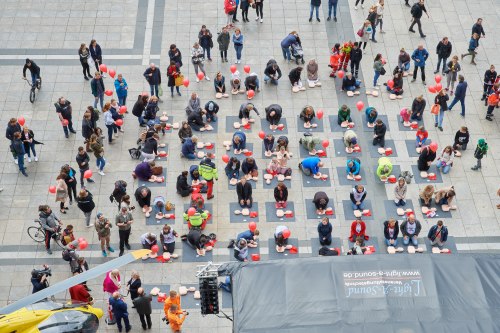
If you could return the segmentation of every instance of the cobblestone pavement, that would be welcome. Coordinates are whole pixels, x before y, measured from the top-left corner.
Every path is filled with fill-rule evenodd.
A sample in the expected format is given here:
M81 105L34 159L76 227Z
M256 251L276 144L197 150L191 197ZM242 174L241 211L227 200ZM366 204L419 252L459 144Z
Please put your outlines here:
M190 92L198 92L203 103L214 98L213 82L197 82L188 54L203 23L214 33L213 61L205 65L210 79L220 70L229 82L229 67L235 60L234 48L229 47L229 63L221 63L215 38L226 21L221 2L161 0L57 1L7 0L0 3L0 67L0 116L4 126L11 117L23 116L43 146L37 146L40 161L27 163L29 178L22 176L13 162L6 139L0 149L0 257L0 306L31 293L30 270L44 262L53 266L52 284L70 276L68 268L57 252L50 256L27 236L26 230L37 216L37 205L48 203L57 211L53 195L47 192L62 164L70 163L76 169L75 157L77 149L82 144L81 121L85 107L93 102L88 82L84 81L77 55L79 44L95 38L102 47L104 63L123 75L130 87L127 105L130 110L138 94L149 89L141 74L150 62L158 63L165 76L169 45L175 42L184 55L184 74L192 81L188 89L181 87L182 97L170 98L163 75L165 94L159 108L177 121L184 119L184 110ZM248 23L238 23L245 37L242 61L238 68L243 75L243 65L249 65L261 78L262 89L252 101L262 112L268 104L277 103L283 107L293 159L290 164L293 170L289 198L294 204L295 222L271 222L275 210L269 209L266 216L266 204L273 201L272 190L264 188L262 178L257 183L253 193L259 213L258 226L261 232L260 252L264 261L275 252L266 245L278 223L288 224L299 245L299 257L317 254L316 236L317 217L306 212L306 203L319 190L325 190L334 201L335 217L333 234L345 250L348 246L347 237L352 220L346 217L343 201L349 200L350 185L340 185L337 169L345 167L345 160L333 143L342 137L341 131L333 131L329 116L335 115L340 104L347 103L353 111L358 100L375 107L388 119L389 130L386 138L392 140L398 156L390 159L403 170L411 170L417 159L410 156L405 140L414 140L415 133L403 130L398 122L399 109L410 106L414 98L422 93L431 104L433 97L419 81L412 83L405 77L403 99L392 101L384 91L376 98L365 94L364 83L359 97L349 98L340 91L340 81L329 78L329 51L334 43L355 38L355 33L367 15L370 0L366 1L365 8L353 9L354 2L339 1L338 22L326 21L328 8L325 3L320 10L321 22L308 22L309 3L305 1L264 1L264 22L255 22L255 12L250 10ZM500 209L496 209L499 180L500 140L498 120L485 121L485 106L481 101L483 73L492 64L499 64L498 50L500 39L493 29L499 25L499 1L440 1L427 3L430 19L422 18L427 39L408 32L411 16L403 1L388 0L384 15L384 34L377 33L378 43L369 43L361 64L361 77L369 88L373 78L372 60L378 52L388 60L388 73L397 65L398 50L403 47L410 52L421 42L431 53L426 70L429 84L433 81L432 73L437 61L435 47L442 36L449 36L455 55L466 51L472 25L478 17L483 17L486 38L481 40L475 66L462 62L462 73L469 85L466 100L466 118L460 118L458 107L446 114L442 133L433 127L430 112L423 117L431 139L442 147L452 143L456 129L465 124L471 133L471 143L461 158L456 158L451 172L436 187L455 185L458 210L452 212L452 217L444 219L458 251L498 251ZM212 205L212 222L206 230L216 233L221 242L210 256L216 262L231 260L226 241L245 229L246 223L231 223L229 203L236 201L234 189L229 189L220 157L224 154L223 141L230 139L233 131L229 116L236 116L245 96L239 95L218 101L221 108L217 131L200 135L202 141L215 143L219 176ZM96 182L88 186L97 204L92 217L99 211L111 217L117 209L108 199L116 179L124 179L129 183L128 192L133 193L139 184L130 177L137 161L130 158L128 149L134 147L140 130L136 118L129 113L125 119L124 132L112 145L106 145L106 176L100 177L93 167ZM316 135L331 142L324 161L332 180L330 187L309 183L298 173L299 140L304 130L297 116L306 104L324 109L323 130ZM384 253L382 223L389 215L383 202L393 198L393 185L376 182L373 173L379 156L370 154L371 132L363 131L361 113L352 116L357 125L355 129L361 139L361 159L373 215L367 222L368 234L372 236L379 253ZM163 290L196 283L195 273L198 262L191 262L178 241L177 247L180 258L176 263L137 262L121 269L124 280L134 268L141 273L143 284L161 286ZM306 62L314 58L319 64L322 87L292 94L286 75L296 65L286 63L281 56L280 41L293 29L301 35ZM193 163L178 158L179 142L175 131L162 136L160 141L169 144L169 159L158 163L167 169L167 185L152 188L153 197L161 194L177 206L174 228L180 233L188 231L180 213L186 202L175 193L174 185L177 175ZM83 214L73 204L62 220L75 226L75 234L88 240L91 246L82 253L93 267L110 259L102 258L95 230L85 228ZM231 321L210 316L202 318L195 302L186 299L182 301L191 313L184 326L184 332L205 332L207 328L222 332L231 332ZM28 101L29 86L20 78L25 57L33 58L42 68L43 87L33 105ZM52 105L61 96L65 96L73 105L74 126L78 133L66 140ZM270 57L276 58L284 74L278 87L262 84L263 70ZM486 138L491 147L480 172L470 171L474 164L473 151L478 138ZM133 248L140 248L139 236L146 231L159 232L160 226L146 225L144 217L136 211L131 239ZM257 135L262 125L258 122L248 134L260 170L264 170L269 160L263 159L261 141ZM103 305L102 278L89 282L94 297ZM154 310L153 332L165 331L161 310ZM408 185L409 197L418 208L418 192L425 184ZM423 236L437 219L425 219L417 208L417 217L423 223ZM138 316L130 309L134 331L140 327ZM230 314L230 298L225 295L222 307ZM118 234L114 229L111 242L117 246ZM106 87L112 88L112 79L105 78ZM100 331L117 329L103 324ZM67 294L55 295L63 299Z

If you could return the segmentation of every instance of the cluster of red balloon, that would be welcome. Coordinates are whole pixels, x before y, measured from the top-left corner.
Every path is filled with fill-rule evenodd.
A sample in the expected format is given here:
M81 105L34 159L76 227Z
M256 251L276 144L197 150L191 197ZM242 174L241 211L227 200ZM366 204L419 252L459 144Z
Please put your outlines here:
M431 93L439 93L442 89L443 88L441 83L440 83L442 78L441 75L437 74L439 75L435 75L435 79L436 85L434 86L430 86L428 87L428 91Z
M86 238L81 237L79 238L78 239L78 245L80 250L83 250L87 248L88 246L88 242L84 239Z

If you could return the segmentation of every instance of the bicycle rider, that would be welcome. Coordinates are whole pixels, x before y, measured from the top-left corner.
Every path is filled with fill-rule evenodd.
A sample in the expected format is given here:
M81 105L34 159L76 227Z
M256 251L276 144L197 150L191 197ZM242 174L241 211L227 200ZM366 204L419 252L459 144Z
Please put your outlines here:
M32 83L32 89L35 89L37 86L37 81L40 77L40 67L33 61L28 58L27 58L25 64L23 68L23 78L26 79L26 70L29 69L31 73Z
M38 211L39 209L39 218L41 226L44 230L45 234L45 242L46 250L48 254L52 254L50 247L50 242L51 238L55 238L57 234L63 225L61 220L57 217L48 205L40 205Z

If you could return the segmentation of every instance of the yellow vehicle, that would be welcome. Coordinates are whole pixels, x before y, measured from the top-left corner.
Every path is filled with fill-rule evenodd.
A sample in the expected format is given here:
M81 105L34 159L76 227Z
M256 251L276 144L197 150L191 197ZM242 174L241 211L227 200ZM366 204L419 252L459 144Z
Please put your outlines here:
M81 274L72 277L8 305L0 310L0 333L92 333L97 332L99 325L99 320L103 315L102 309L96 308L88 304L60 304L46 299L56 294L65 291L73 286L97 277L111 270L125 265L150 253L152 251L143 249L134 251L98 266Z

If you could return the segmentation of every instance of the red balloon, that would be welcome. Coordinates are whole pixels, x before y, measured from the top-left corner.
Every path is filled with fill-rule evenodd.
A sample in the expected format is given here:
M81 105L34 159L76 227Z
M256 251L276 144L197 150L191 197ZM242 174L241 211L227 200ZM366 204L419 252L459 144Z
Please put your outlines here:
M362 101L358 101L356 104L356 106L359 112L360 111L364 108L364 103Z
M387 81L387 85L391 90L394 86L394 81L391 79Z
M123 124L123 119L118 119L115 121L115 125L120 126L124 125Z
M78 243L85 241L85 238L81 237L79 238L78 239Z
M151 248L151 252L154 254L158 253L159 249L158 245L153 245Z
M141 96L149 96L149 93L144 91L144 92L141 93Z
M436 93L436 88L433 86L429 86L428 89L429 92L432 93Z
M226 154L225 153L222 157L222 160L226 163L228 163L230 159L230 157Z
M254 90L248 90L247 93L247 97L250 99L254 97L255 95L255 94Z
M326 139L322 141L322 146L325 148L327 148L329 145L330 144L328 139Z
M121 114L125 114L127 111L127 107L124 105L120 107L119 112Z
M436 76L435 74L435 81L436 83L440 83L442 78L441 75L437 74Z
M69 121L67 119L63 119L62 121L62 125L64 126L68 126L69 125Z
M88 242L86 240L82 240L84 241L79 242L79 249L82 250L86 249L88 246Z
M205 76L206 75L202 72L199 72L197 75L197 76L199 80L203 80Z
M344 71L340 70L337 72L337 76L341 79L344 77L345 73Z
M114 78L116 74L116 71L112 69L109 69L108 73L112 79L113 78Z
M257 226L258 225L254 222L249 222L248 226L250 231L254 232L256 230Z
M194 207L190 207L187 212L188 216L192 216L196 213L196 209Z
M323 110L321 109L319 109L316 114L317 118L321 120L323 118L324 114Z
M56 186L50 186L49 188L49 192L53 194L56 193Z
M231 65L230 68L231 73L233 73L234 74L237 70L237 66L235 65Z
M108 89L109 90L105 90L105 95L110 96L112 96L113 95L113 91Z
M285 229L282 233L283 237L286 239L290 237L291 233L289 229Z
M250 67L249 65L245 65L243 68L244 70L247 74L250 73L251 68Z
M438 85L437 83L435 87L436 91L437 92L438 92L442 90L442 84L438 83Z
M183 85L187 88L188 87L190 83L189 79L185 78L183 81Z
M22 116L21 115L18 119L18 123L22 126L24 126L25 122L25 118Z
M107 71L107 66L104 64L103 64L99 65L100 72L101 71L106 73Z
M265 132L264 131L260 131L258 134L261 139L264 139L265 137Z
M93 173L92 174L92 170L89 169L85 171L84 174L84 178L87 179L91 178Z

